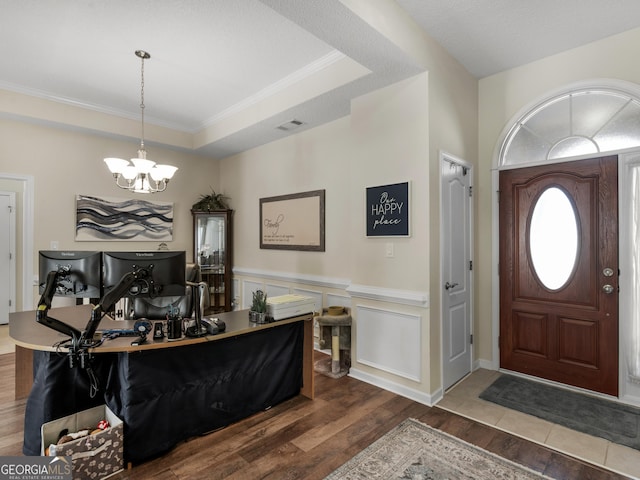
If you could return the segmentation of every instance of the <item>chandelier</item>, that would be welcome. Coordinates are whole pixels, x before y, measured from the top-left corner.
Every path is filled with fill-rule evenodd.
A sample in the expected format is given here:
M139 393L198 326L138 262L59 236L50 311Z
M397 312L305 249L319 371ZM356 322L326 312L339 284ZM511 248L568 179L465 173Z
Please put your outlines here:
M144 60L150 58L150 54L142 50L136 50L135 55L141 59L141 134L140 147L138 151L138 157L127 160L113 157L104 159L107 166L113 175L118 187L132 191L136 193L152 193L161 192L165 190L169 181L173 176L178 167L168 165L158 165L154 162L146 158L147 153L144 146Z

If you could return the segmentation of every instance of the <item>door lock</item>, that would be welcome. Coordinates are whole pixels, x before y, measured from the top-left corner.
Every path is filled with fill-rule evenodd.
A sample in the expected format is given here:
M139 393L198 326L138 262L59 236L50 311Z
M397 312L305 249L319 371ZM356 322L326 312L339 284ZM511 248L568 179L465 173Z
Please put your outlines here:
M447 281L445 284L445 289L448 290L453 288L457 286L459 284L457 283L453 283L451 284Z
M614 288L612 285L606 284L602 287L603 292L606 294L610 294L614 292Z

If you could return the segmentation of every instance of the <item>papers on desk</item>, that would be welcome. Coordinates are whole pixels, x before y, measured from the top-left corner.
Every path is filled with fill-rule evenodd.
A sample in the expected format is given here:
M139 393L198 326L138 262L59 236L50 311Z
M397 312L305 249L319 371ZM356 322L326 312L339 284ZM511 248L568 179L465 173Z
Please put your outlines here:
M267 298L267 314L275 320L279 320L293 317L313 312L315 303L313 298L295 294L288 294L279 296Z

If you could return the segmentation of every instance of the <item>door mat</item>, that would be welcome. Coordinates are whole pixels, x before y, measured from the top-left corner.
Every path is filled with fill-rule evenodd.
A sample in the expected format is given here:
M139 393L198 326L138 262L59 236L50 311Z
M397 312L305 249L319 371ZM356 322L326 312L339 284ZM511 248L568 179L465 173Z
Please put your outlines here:
M399 425L326 477L325 480L383 480L424 479L487 480L505 479L524 480L539 480L552 478L489 452L413 419L406 419Z
M502 375L479 396L479 398L558 424L577 431L606 439L618 444L640 450L640 409L604 399L509 375Z

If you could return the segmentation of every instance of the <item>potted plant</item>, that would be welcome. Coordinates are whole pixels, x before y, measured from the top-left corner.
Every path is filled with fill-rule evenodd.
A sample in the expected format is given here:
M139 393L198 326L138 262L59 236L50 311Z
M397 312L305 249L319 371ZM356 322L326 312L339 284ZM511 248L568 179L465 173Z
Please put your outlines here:
M250 308L249 317L252 322L257 323L267 323L267 295L264 291L260 290L255 290L252 295L252 304Z
M228 197L221 193L217 193L211 188L211 193L206 195L201 195L199 201L192 205L192 211L204 212L208 212L216 210L226 210L230 208L227 203Z

